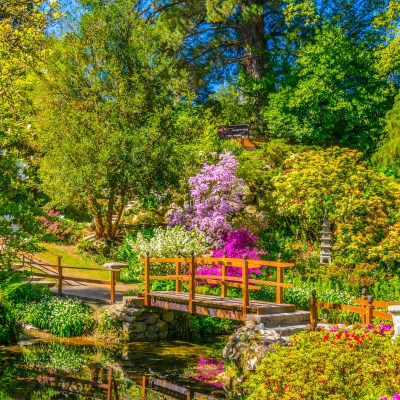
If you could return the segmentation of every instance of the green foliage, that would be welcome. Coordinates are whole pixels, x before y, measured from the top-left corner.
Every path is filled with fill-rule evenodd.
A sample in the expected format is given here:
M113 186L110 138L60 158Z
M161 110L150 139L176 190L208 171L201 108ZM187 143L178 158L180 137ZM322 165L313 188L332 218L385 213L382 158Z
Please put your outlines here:
M384 396L390 398L398 389L398 375L400 371L400 360L398 356L400 349L400 342L391 343L391 337L386 334L382 336L373 331L367 332L359 329L349 331L347 335L353 335L358 339L348 338L344 334L320 332L300 333L290 338L290 346L275 346L274 351L268 352L261 366L250 377L249 381L245 386L246 399L252 400L265 399L299 399L303 398L312 399L358 399L375 400Z
M386 131L381 144L377 151L372 157L372 161L378 169L382 170L389 175L393 175L400 178L400 100L400 95L398 95L392 110L389 111L386 116Z
M54 335L62 337L70 337L82 335L93 327L93 322L90 308L84 303L76 299L60 299L53 297L47 297L38 302L34 302L26 305L22 311L22 317L25 322L33 325L39 329L47 329Z
M334 148L324 150L312 150L291 156L285 161L286 169L273 177L274 189L272 195L275 201L277 213L294 225L294 235L296 239L292 246L302 258L317 257L321 220L326 209L332 224L333 240L334 264L322 267L327 276L337 276L354 283L370 285L379 275L382 279L382 273L389 277L396 273L398 267L400 216L399 212L400 186L396 181L373 171L361 159L361 154L353 150Z
M181 135L176 131L174 123L180 111L185 109L191 98L184 71L177 68L177 60L165 54L172 45L169 38L139 17L128 0L103 3L87 3L76 31L67 33L60 38L53 37L49 42L46 71L43 75L34 99L38 109L37 125L39 132L38 146L45 156L41 159L40 175L43 181L43 189L55 204L66 205L70 203L77 205L83 204L95 220L96 233L98 237L105 237L111 241L115 239L119 218L113 223L111 215L122 211L127 202L134 197L143 198L150 195L163 195L178 179L179 159L174 152L175 144L181 140Z
M39 300L50 292L47 287L43 287L22 282L22 279L28 275L6 270L0 270L0 344L7 345L13 344L17 342L22 331L22 326L19 320L18 309L25 306L23 305L30 301Z
M209 317L198 315L191 315L189 319L189 324L193 335L197 337L202 338L219 335L226 335L231 334L237 327L242 324L237 321L235 321L221 318Z
M18 341L20 333L22 333L22 325L17 321L12 304L6 301L2 298L0 293L0 345L9 345L14 344Z
M317 30L313 41L301 46L296 57L295 67L285 76L278 92L270 95L270 101L263 116L268 120L272 137L282 137L294 139L300 143L309 144L336 144L354 147L369 155L375 150L378 138L382 130L382 118L391 106L394 93L386 77L377 77L374 64L375 60L369 44L361 41L355 43L341 28L328 24Z

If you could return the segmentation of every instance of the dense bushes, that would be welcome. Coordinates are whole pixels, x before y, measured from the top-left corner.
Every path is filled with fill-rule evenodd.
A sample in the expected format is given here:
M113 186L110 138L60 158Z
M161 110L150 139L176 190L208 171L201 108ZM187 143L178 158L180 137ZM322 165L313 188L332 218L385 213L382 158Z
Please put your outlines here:
M400 351L400 340L392 344L391 331L387 331L387 325L380 328L349 329L345 330L334 329L330 332L305 332L292 336L288 346L276 346L274 351L269 353L255 374L251 376L245 390L249 400L298 399L354 399L377 400L381 396L391 397L399 389L400 359L398 355Z
M0 270L0 345L9 345L17 342L20 334L22 333L22 326L19 321L17 310L23 308L26 302L38 300L49 293L48 288L27 283L23 283L22 279L26 276L20 273L6 270Z
M327 150L312 150L289 157L285 162L286 169L275 177L273 198L276 204L277 212L297 226L298 239L304 238L312 247L308 250L313 253L313 242L319 243L321 219L326 208L332 224L333 238L334 264L324 272L330 276L337 276L353 283L371 284L378 277L389 276L397 271L400 254L400 216L399 212L400 198L400 185L393 180L373 171L362 161L360 153L347 149L332 148ZM302 257L313 256L318 254L306 254Z
M22 333L22 326L15 317L13 310L12 304L6 301L0 297L0 345L8 345L16 343L18 340L20 333Z

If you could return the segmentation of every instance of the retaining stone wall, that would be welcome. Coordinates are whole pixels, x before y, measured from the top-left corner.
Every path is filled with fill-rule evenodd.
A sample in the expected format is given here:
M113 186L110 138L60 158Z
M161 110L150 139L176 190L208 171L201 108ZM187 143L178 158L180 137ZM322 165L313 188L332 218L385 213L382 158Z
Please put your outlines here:
M155 341L176 338L181 334L182 326L179 322L181 317L178 313L158 308L149 307L143 308L143 298L133 297L124 297L122 303L117 304L110 310L113 317L121 321L123 330L122 341L132 342Z

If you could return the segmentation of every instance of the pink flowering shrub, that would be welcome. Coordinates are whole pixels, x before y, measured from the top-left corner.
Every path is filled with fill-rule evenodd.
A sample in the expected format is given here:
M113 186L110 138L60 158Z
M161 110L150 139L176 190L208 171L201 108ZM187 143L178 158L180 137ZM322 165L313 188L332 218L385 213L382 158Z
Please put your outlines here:
M222 388L222 382L218 379L218 375L224 372L224 367L225 363L222 359L219 363L213 357L207 358L201 356L199 360L198 366L193 376L197 380L205 382L216 387Z
M392 400L400 400L400 393L395 393L392 398ZM378 400L390 400L389 398L385 397L380 397L380 399Z
M182 225L189 229L196 229L205 234L207 239L212 245L220 247L223 243L222 237L225 232L232 231L233 227L229 221L234 214L243 209L245 205L242 198L244 194L244 181L236 176L236 171L239 165L235 156L231 152L219 154L219 161L215 164L204 163L199 173L195 176L189 179L190 188L191 205L185 207L172 213L169 218L169 225Z
M252 235L250 230L240 229L234 229L236 230L224 232L222 236L223 245L221 248L212 250L212 257L220 258L222 257L243 259L245 255L250 259L259 260L261 254L265 254L268 252L261 251L254 247L259 237ZM211 275L220 276L222 273L220 265L207 265L198 267L196 273L200 275ZM227 275L234 277L242 277L242 268L238 266L229 266L227 269ZM260 276L261 272L259 268L249 268L249 277L253 274Z
M59 211L49 210L45 216L39 217L42 223L45 231L45 236L43 240L52 242L53 241L59 241L68 242L74 239L75 232L76 226L72 221L66 221Z

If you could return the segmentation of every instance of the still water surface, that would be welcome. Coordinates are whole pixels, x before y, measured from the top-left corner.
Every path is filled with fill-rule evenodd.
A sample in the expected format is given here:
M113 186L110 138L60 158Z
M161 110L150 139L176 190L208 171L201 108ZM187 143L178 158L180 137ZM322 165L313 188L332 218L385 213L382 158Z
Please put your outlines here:
M180 341L172 341L152 343L136 343L125 345L107 345L103 343L94 344L77 340L42 340L40 341L28 341L18 346L0 347L0 400L73 399L118 399L122 400L135 399L225 399L225 394L218 380L213 378L213 372L217 371L218 360L210 357L210 344L196 344ZM211 346L215 348L216 340ZM199 368L199 362L204 365Z

